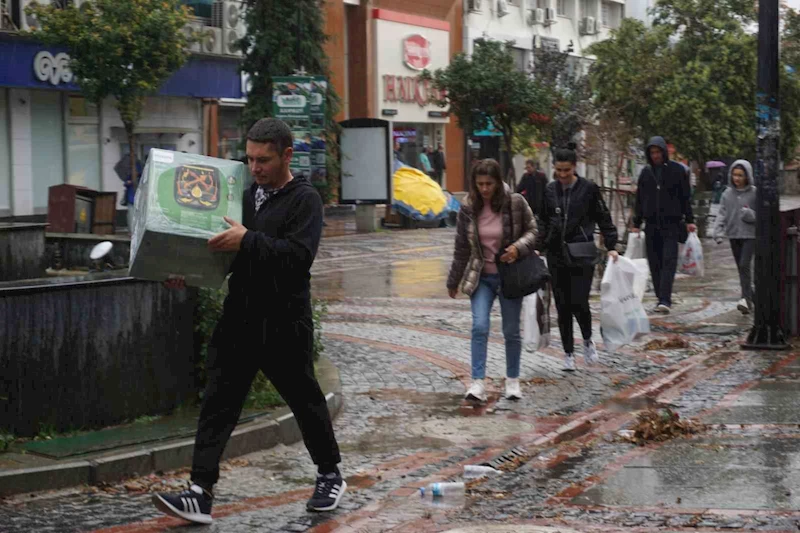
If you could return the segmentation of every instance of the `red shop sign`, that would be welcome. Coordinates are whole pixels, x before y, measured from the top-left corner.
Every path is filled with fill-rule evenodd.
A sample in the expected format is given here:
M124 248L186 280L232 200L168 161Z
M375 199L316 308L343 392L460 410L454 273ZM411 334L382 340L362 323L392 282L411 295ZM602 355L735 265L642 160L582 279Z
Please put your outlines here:
M417 34L406 37L403 41L403 59L405 64L410 68L414 70L422 70L428 67L431 62L431 55L430 42L424 36Z

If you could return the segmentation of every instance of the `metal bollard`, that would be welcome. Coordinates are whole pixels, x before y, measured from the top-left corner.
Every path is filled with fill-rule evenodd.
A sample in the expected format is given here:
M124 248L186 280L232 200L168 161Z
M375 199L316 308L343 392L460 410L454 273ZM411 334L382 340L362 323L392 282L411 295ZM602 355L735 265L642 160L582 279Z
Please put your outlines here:
M791 226L786 230L785 249L784 278L784 330L791 336L797 336L800 331L798 324L798 232L798 226Z

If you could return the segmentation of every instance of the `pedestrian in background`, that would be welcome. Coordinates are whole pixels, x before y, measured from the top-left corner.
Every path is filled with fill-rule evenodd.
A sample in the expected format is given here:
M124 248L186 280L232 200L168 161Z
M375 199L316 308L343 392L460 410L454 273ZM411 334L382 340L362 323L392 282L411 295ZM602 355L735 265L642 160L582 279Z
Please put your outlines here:
M654 291L658 299L657 307L652 312L669 315L672 305L672 292L678 259L678 244L685 241L685 232L696 232L696 227L693 223L690 182L685 169L682 165L669 159L666 143L662 137L655 136L646 145L646 153L649 164L642 169L638 182L632 232L637 234L644 221L646 237L645 243Z
M534 252L536 224L532 211L522 196L505 189L499 163L491 158L477 163L472 170L471 188L468 200L462 206L458 215L454 256L447 282L448 294L455 299L459 288L471 298L472 326L471 339L472 383L464 397L470 401L487 401L484 384L491 311L495 299L499 296L505 345L506 365L505 396L510 399L521 399L519 375L522 344L520 330L522 298L506 299L500 290L501 282L496 261L511 263Z
M525 166L526 171L523 175L517 187L516 192L524 196L532 210L533 213L537 218L541 216L543 210L545 190L549 181L546 176L539 168L538 163L531 159L527 159Z
M741 287L741 298L737 307L742 314L748 314L753 306L753 293L751 265L755 249L756 227L756 214L753 208L756 204L756 188L754 184L752 166L747 160L737 160L732 165L729 174L730 187L725 190L721 197L720 208L716 218L714 229L714 237L717 244L721 244L724 236L728 238L738 269Z
M443 183L443 175L446 168L445 156L444 156L442 144L438 142L436 150L431 155L433 171L432 177L441 186Z
M595 227L599 226L610 258L615 261L619 258L615 248L617 241L617 232L599 188L596 184L578 176L576 172L577 154L572 146L555 151L555 170L556 180L547 185L536 247L537 253L546 252L551 278L551 284L558 314L558 322L565 354L563 371L575 371L573 327L573 317L577 319L583 338L583 355L587 364L596 364L599 360L592 336L592 322L589 297L597 259L591 258L585 259L573 257L567 244L594 242Z
M423 147L422 151L419 156L419 160L422 172L423 171L429 176L433 177L433 168L430 162L429 153L430 149L427 145Z

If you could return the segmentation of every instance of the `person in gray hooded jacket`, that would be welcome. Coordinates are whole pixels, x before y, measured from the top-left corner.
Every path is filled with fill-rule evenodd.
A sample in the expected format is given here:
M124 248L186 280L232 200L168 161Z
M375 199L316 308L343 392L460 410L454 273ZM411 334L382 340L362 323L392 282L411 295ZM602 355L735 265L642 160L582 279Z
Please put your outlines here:
M751 264L755 249L756 227L756 216L753 208L756 204L756 189L753 183L753 171L750 163L745 160L736 160L730 168L729 175L730 186L725 190L721 198L720 207L714 227L714 237L718 245L722 243L723 236L727 236L738 268L741 286L741 299L738 304L739 311L747 315L752 308L753 289L752 285Z

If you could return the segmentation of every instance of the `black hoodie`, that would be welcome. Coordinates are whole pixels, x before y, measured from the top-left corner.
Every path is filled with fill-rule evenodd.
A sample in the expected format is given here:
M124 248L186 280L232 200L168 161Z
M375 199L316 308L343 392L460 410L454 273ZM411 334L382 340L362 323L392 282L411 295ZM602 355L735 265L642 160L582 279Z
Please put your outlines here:
M321 197L306 177L296 177L265 201L258 213L255 212L255 191L259 185L255 184L243 196L243 224L248 230L244 237L231 269L232 275L229 281L229 294L225 303L225 312L241 318L243 323L260 322L267 319L276 324L285 324L301 318L310 318L311 312L310 297L310 270L317 252L322 233L323 209Z
M668 150L665 140L661 137L656 136L649 141L646 148L646 155L649 164L641 172L639 176L634 219L633 220L634 227L639 228L644 220L650 227L662 227L677 226L684 217L686 223L693 223L693 217L691 205L691 191L690 180L685 168L677 162L669 160ZM656 171L650 156L650 148L654 146L660 148L663 154L664 162L660 170L660 180L656 176Z

